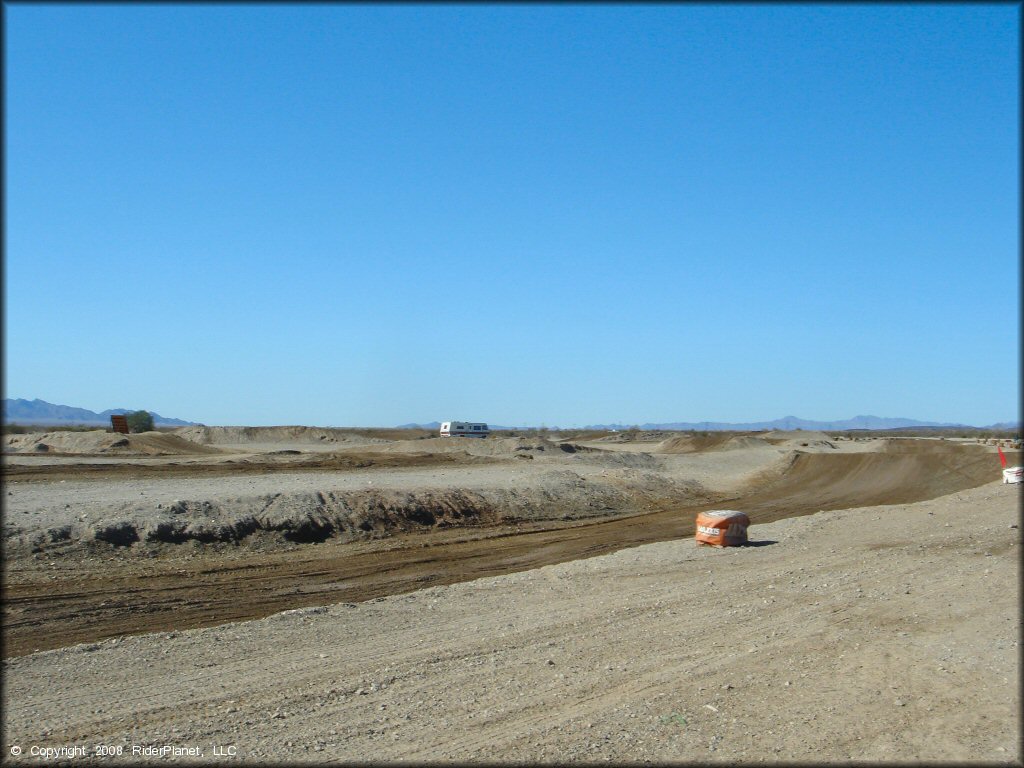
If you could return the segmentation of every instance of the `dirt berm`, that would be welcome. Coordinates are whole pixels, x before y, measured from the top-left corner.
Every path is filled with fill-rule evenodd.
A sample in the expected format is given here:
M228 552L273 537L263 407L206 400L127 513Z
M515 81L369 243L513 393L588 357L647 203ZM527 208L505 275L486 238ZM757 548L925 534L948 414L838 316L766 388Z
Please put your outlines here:
M387 439L363 434L368 430L357 430L342 428L296 426L248 427L225 426L221 427L194 426L177 429L175 434L186 440L202 445L226 445L239 446L251 444L289 443L299 445L315 445L321 443L336 443L357 445L387 442Z
M847 508L853 505L900 504L932 498L991 481L999 473L991 453L980 446L960 446L948 448L941 442L926 443L902 441L889 444L885 451L845 454L822 454L794 453L790 464L776 481L767 483L743 502L755 515L784 516L787 508L794 507L821 510Z
M8 453L54 454L61 455L117 455L162 456L185 455L216 455L222 453L216 448L191 441L179 435L153 431L126 435L100 430L80 431L60 431L44 433L32 433L4 436L4 451Z
M733 450L770 445L769 441L756 437L741 435L733 435L726 433L714 433L703 436L695 435L688 435L673 437L661 442L651 449L652 453L681 454L719 450Z

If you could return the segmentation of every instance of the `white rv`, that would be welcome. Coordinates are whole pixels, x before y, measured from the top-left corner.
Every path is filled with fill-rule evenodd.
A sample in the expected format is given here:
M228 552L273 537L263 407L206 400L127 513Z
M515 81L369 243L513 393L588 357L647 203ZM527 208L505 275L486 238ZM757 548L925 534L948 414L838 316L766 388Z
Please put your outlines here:
M440 430L440 437L471 437L486 438L490 432L487 423L473 423L452 421L442 423Z

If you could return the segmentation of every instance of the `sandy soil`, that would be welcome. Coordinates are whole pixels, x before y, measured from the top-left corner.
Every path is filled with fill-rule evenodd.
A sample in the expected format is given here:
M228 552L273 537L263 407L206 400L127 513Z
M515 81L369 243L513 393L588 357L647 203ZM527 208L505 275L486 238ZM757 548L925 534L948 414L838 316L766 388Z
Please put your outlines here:
M827 512L753 527L754 546L726 550L698 547L688 538L627 549L608 555L360 603L285 612L266 619L197 630L131 637L40 653L4 662L4 747L94 745L198 747L209 761L215 747L234 746L240 757L278 761L390 760L577 761L898 761L1019 762L1019 487L990 484L927 502Z
M1018 599L1019 489L990 482L999 475L994 449L963 441L896 439L837 441L812 433L725 435L583 435L443 441L417 431L214 428L137 436L125 447L105 432L7 438L4 459L4 749L94 744L199 746L210 761L214 746L236 746L240 756L278 761L345 760L626 761L1019 760ZM695 547L692 538L695 512L712 507L741 509L751 516L753 545L731 551Z

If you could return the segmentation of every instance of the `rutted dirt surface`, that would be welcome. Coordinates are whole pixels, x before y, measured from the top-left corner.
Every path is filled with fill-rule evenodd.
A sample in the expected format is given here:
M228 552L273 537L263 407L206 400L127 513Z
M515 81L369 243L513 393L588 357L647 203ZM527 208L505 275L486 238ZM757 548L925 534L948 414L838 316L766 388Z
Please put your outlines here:
M459 467L457 472L382 471L387 465L329 475L337 490L309 491L327 481L323 472L260 473L259 481L308 490L257 496L212 493L227 481L217 476L199 500L171 499L183 486L201 490L204 469L179 481L181 467L154 481L152 466L133 475L124 464L112 467L105 484L102 464L84 470L88 482L63 483L68 466L33 467L37 476L9 466L10 475L24 480L9 497L5 523L4 650L8 656L129 634L204 626L267 615L284 609L373 598L598 555L641 544L692 536L695 512L725 505L747 511L754 524L859 504L908 503L987 483L993 476L993 454L979 446L940 446L938 441L883 441L872 450L846 453L822 446L819 453L797 453L758 445L743 452L725 448L717 465L705 462L708 456L672 457L562 447L546 441L479 442L472 451L530 456L528 460L471 457L463 450L425 455L432 461L455 455L485 464ZM148 482L140 486L123 479L125 475ZM243 473L231 482L256 482ZM399 451L395 461L417 460ZM442 441L446 450L465 441ZM301 461L331 460L327 457L300 457ZM141 492L146 502L126 501Z
M768 523L755 517L751 547L720 550L695 546L690 536L616 551L612 554L372 600L288 611L255 621L124 638L44 652L5 661L3 754L40 747L115 745L125 757L101 762L164 762L167 758L132 751L161 746L196 749L200 755L180 761L213 762L214 749L232 748L243 761L290 763L345 761L622 762L911 762L1020 764L1019 617L1020 487L989 483L927 502L831 511ZM776 492L788 492L784 474Z
M61 454L60 459L74 457L79 461L18 463L9 460L3 472L7 481L28 480L48 481L131 478L169 478L223 477L301 471L339 471L370 468L391 469L441 465L478 464L488 462L486 457L472 456L464 451L437 453L422 452L398 454L359 451L309 454L290 448L272 453L272 460L266 455L247 455L220 459L212 462L193 461L149 463L134 461L92 463L93 454Z

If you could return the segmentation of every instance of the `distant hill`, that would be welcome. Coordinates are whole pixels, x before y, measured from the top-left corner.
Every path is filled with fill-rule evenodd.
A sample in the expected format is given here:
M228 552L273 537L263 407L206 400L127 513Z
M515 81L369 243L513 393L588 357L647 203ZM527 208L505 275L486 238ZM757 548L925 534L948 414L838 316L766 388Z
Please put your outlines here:
M985 429L998 430L1019 430L1022 428L1022 424L1019 420L1015 422L1001 422L985 427Z
M879 417L867 415L859 415L847 420L831 421L812 421L793 416L788 416L771 421L740 423L716 422L685 422L630 424L599 424L583 426L579 429L608 430L624 430L636 426L643 430L714 431L749 431L772 430L792 431L799 430L809 431L882 430L909 428L979 428L957 423L941 423L902 418ZM1001 422L980 429L1020 429L1020 422ZM424 424L406 424L400 428L414 428L437 429L440 425L437 421ZM514 429L533 429L537 427L506 427L490 424L491 430ZM552 426L550 430L557 431L560 427Z
M50 403L39 399L31 400L9 398L4 400L3 422L8 423L43 425L95 425L109 426L111 415L126 414L138 409L110 409L98 413L87 409ZM194 422L164 417L150 410L153 417L155 426L193 426Z
M859 415L850 419L834 421L817 421L802 419L795 416L788 416L771 421L743 423L705 422L684 422L635 425L645 430L680 430L713 431L729 430L742 431L776 430L789 431L799 430L810 431L881 430L891 430L907 428L969 428L992 429L1020 429L1020 422L1005 422L989 426L981 427L959 423L921 421L907 418L881 417L866 415ZM585 428L592 429L624 429L631 425L611 424L613 425L593 425Z
M859 415L850 419L834 421L813 421L794 416L788 416L771 421L740 423L712 422L684 422L637 425L643 430L686 430L709 431L733 430L742 431L776 430L789 431L799 430L810 431L835 430L883 430L904 428L943 427L964 427L969 426L958 423L942 423L922 421L905 418L894 418ZM624 429L624 425L592 425L591 429Z

